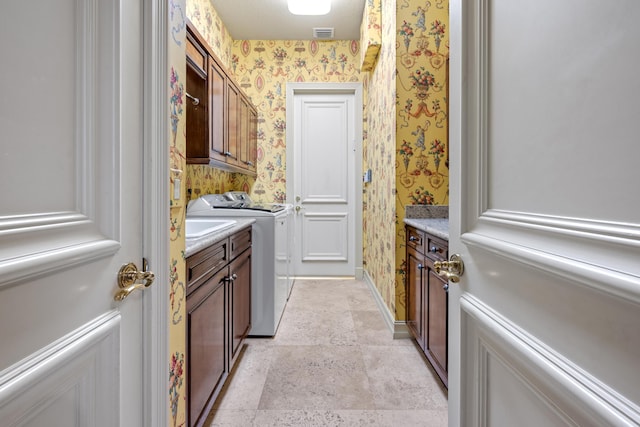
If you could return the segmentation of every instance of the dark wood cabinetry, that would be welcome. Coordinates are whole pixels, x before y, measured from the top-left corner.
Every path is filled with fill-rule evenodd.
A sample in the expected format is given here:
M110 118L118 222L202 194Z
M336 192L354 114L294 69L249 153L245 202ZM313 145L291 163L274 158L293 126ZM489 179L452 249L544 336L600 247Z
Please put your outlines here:
M187 348L187 379L188 397L187 402L188 426L199 426L203 424L239 354L242 344L248 333L251 326L251 226L192 255L187 258L187 320L186 324Z
M188 164L205 164L230 171L252 175L256 174L255 155L257 148L257 110L191 23L188 22L186 55L187 59L187 77L186 92L191 96L198 99L197 106L192 97L187 99L186 155Z
M448 328L448 283L433 271L433 262L448 259L448 243L443 240L410 226L406 226L406 308L406 321L410 331L445 386L447 386Z
M208 144L189 140L189 129L187 129L187 159L188 163L192 158L194 163L207 163L211 160L222 162L226 161L227 144L225 135L227 111L225 103L227 82L225 73L219 64L213 58L209 58L209 76L208 80L209 88L209 102L211 105L211 111L209 115L210 125L206 124L210 128L211 137ZM202 150L202 154L197 156L195 159L189 156L190 151L200 154L198 150ZM209 150L205 149L209 146Z

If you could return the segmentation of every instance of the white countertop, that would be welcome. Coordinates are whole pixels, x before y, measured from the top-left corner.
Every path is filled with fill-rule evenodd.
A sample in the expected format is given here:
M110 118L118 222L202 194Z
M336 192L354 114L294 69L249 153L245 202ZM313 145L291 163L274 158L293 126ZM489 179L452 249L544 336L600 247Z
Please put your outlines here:
M449 237L449 222L448 218L405 218L404 223L443 239L448 241Z
M256 222L255 218L235 218L237 223L230 227L220 231L211 233L196 239L185 239L185 257L192 255L201 250L231 235Z

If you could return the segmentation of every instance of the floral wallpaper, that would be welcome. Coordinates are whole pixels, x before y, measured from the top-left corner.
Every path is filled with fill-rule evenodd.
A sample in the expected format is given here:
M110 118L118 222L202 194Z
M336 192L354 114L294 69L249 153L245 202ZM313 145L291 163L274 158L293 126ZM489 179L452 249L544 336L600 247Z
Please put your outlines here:
M236 190L248 191L255 200L263 202L284 202L286 193L286 82L345 82L362 81L364 88L364 170L371 168L374 181L364 186L363 239L365 269L396 320L405 320L404 281L405 264L404 207L409 204L448 204L448 160L447 117L448 0L367 0L365 11L368 28L381 29L382 41L375 65L371 72L359 71L367 57L360 49L360 41L233 40L222 21L208 0L186 0L186 15L194 24L257 107L259 112L257 177L253 179L241 174L234 174L204 166L185 165L184 184L188 199L204 194ZM177 128L178 146L184 138L184 122ZM363 30L363 45L368 43L369 33ZM178 234L182 223L171 221ZM183 281L176 280L176 296ZM183 274L179 260L175 268ZM176 305L182 300L176 297Z
M396 92L395 0L381 0L381 11L382 42L377 64L373 72L366 75L365 82L367 97L366 125L367 133L367 144L364 151L365 169L372 169L372 182L365 184L363 197L364 207L364 251L363 258L366 270L391 313L395 312L396 305L395 272L395 179L395 108Z
M173 187L179 184L182 196L179 200L170 199L170 244L169 329L168 333L169 355L169 382L167 392L170 425L174 427L184 425L186 421L186 385L184 379L186 365L185 360L186 344L185 325L186 309L185 266L184 251L185 245L183 229L185 213L183 174L186 166L185 155L186 144L185 135L185 115L184 101L186 66L184 49L186 32L185 0L169 0L170 38L168 47L169 77L168 88L170 117L168 121L170 129L169 135L170 139L169 165L170 187L169 194L174 195Z
M361 71L372 71L375 67L382 42L382 9L381 0L367 0L364 8L360 31L361 55Z
M396 180L396 318L404 321L405 305L404 280L406 263L405 258L404 206L409 205L448 205L448 166L447 97L449 44L448 23L448 0L428 1L407 0L397 3L396 18L396 65L397 69L396 86L396 154L395 158Z
M358 41L315 41L275 40L262 41L234 40L231 69L241 87L257 107L258 119L257 178L251 190L254 199L264 202L285 202L286 194L286 82L360 82L359 62L360 54Z

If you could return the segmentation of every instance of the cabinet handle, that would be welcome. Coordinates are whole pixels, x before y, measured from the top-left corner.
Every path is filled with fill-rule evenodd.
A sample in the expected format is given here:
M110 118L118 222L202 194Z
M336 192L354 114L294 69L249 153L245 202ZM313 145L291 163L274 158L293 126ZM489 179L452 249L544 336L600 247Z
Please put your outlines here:
M414 236L410 236L409 239L409 241L413 242L417 240L418 239Z
M232 156L232 153L228 151L227 151L223 153L225 156Z
M246 161L248 162L244 162L249 166L253 166L254 165L253 162L249 161Z
M430 248L430 252L432 253L436 253L438 252L438 248L434 246L431 246Z
M443 290L446 292L448 292L449 288L449 284L448 283L443 285Z
M238 274L234 273L229 277L226 279L230 282L236 281L235 280L237 279L237 275Z
M420 270L424 269L424 267L420 262L417 266L418 269Z

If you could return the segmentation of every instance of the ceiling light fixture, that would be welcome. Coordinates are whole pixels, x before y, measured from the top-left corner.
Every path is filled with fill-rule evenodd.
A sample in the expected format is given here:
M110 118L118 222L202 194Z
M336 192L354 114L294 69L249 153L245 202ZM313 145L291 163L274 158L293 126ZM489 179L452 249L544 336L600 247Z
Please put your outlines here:
M325 15L329 13L331 9L331 0L288 0L288 8L291 13L297 15Z

